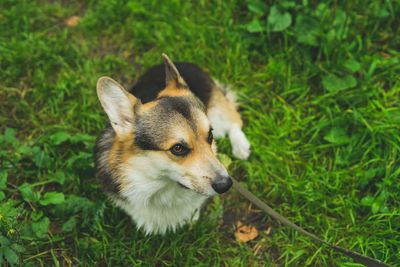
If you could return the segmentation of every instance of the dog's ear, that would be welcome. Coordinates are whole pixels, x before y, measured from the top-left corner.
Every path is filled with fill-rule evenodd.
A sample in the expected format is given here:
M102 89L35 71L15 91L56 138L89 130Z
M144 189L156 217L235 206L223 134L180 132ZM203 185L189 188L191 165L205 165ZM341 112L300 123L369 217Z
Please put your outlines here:
M101 77L97 83L97 94L102 106L104 110L107 114L110 120L112 126L116 133L121 135L128 134L132 129L135 113L136 108L141 105L140 100L136 98L131 94L126 91L121 85L112 79L108 77Z
M162 53L162 57L163 57L165 63L166 81L166 87L168 87L172 86L177 88L178 89L183 89L187 88L186 82L183 79L179 73L176 67L169 58L166 54Z

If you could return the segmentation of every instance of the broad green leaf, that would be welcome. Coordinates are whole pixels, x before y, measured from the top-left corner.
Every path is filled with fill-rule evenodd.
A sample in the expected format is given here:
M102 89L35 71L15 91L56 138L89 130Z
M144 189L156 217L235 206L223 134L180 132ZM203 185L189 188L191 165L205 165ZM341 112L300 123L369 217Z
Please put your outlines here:
M50 180L58 183L61 185L63 185L65 181L65 173L61 171L58 171L50 177Z
M24 200L28 202L37 202L40 198L40 192L34 191L32 185L27 183L25 183L18 187L18 189L21 193Z
M54 145L58 145L70 139L71 137L69 133L62 131L60 132L58 132L50 136L50 139Z
M24 155L28 154L32 152L32 148L24 144L24 145L19 146L16 151L17 151L17 153Z
M11 145L15 148L18 148L19 144L19 141L15 136L16 131L12 128L7 128L5 131L3 136L2 137L3 140L0 140L6 144L13 144Z
M353 59L349 59L344 62L344 67L350 71L353 72L359 71L361 67L361 64L357 61Z
M0 244L3 246L9 246L11 242L10 241L7 237L3 236L0 232Z
M9 263L12 264L18 264L19 262L19 258L15 251L13 250L9 247L4 247L3 250L4 256Z
M283 8L292 8L296 7L296 5L295 1L281 1L280 4Z
M271 31L276 32L282 31L289 27L290 26L292 22L292 18L290 13L286 12L282 13L276 5L272 6L267 20L268 22L268 26Z
M378 200L378 198L376 199L375 200L372 205L371 208L372 213L375 214L379 211L382 204L382 202Z
M251 33L255 33L264 31L265 29L265 27L261 25L261 24L259 20L254 20L245 26L248 32L249 31Z
M370 196L365 196L367 197L362 198L361 203L362 205L367 206L372 206L373 202L374 202L374 198Z
M389 196L389 195L388 191L384 189L383 191L382 189L382 191L378 197L378 200L379 198L382 202L386 201L386 200Z
M79 142L85 141L89 141L91 142L95 140L96 138L96 136L93 136L85 134L77 134L73 136L70 139L71 143L75 144Z
M14 243L11 245L11 249L12 249L17 252L21 253L27 250L22 246L17 244L18 243Z
M382 171L383 168L370 168L372 169L367 169L369 170L365 171L365 177L369 180L375 177L377 173L377 172Z
M327 90L331 92L337 92L351 88L355 87L357 85L357 81L356 80L353 76L349 75L348 75L344 77L338 77L331 75L327 76L322 77L322 84L326 90Z
M303 15L299 15L296 19L296 23L294 28L294 32L298 42L314 46L316 46L319 44L318 40L320 28L320 26L317 20L311 17Z
M68 195L66 199L63 203L57 204L54 208L54 212L57 217L65 218L69 218L71 216L79 213L80 214L85 210L89 209L92 205L92 202L88 199L84 197L80 197L73 195Z
M72 230L75 229L78 221L77 220L74 216L71 216L66 223L64 223L62 227L63 231L68 232L74 231Z
M328 4L324 3L319 3L316 9L315 10L315 14L318 18L322 19L330 10L330 6L329 8Z
M51 192L46 192L42 200L39 201L40 204L45 206L51 204L59 204L63 202L64 202L65 198L63 193Z
M15 135L16 132L15 129L11 128L7 128L4 133L4 141L7 143L11 143L15 141L16 140Z
M388 213L390 211L388 207L389 206L383 205L382 204L379 210L379 212L384 213Z
M5 198L5 193L2 191L0 191L0 201L3 201Z
M36 145L33 149L32 161L34 162L37 167L41 168L45 168L49 166L51 158L43 151L38 147Z
M329 131L329 133L323 138L327 141L333 144L337 145L341 145L346 144L350 142L350 138L347 136L346 132L343 128L335 127Z
M377 9L379 10L375 10L374 15L379 18L385 18L389 16L390 14L390 12L385 9Z
M371 207L371 210L373 214L375 214L379 211L384 211L389 209L384 205L385 201L389 196L389 193L384 189L374 201Z
M333 27L335 35L339 40L345 38L347 34L347 32L348 26L350 22L350 18L347 18L347 25L346 22L346 13L343 9L339 8L337 8L335 12L335 19L333 23ZM344 28L345 26L346 28L346 29Z
M43 211L41 210L37 210L39 211L32 212L30 216L33 221L38 221L43 215Z
M73 169L75 172L81 170L86 170L93 167L92 156L94 156L90 153L83 152L79 152L78 155L75 155L69 158L66 164L69 168Z
M7 182L7 178L8 174L6 170L2 170L1 172L0 170L0 188L6 188Z
M360 186L362 188L366 186L372 179L374 179L377 174L377 173L381 172L383 168L372 168L365 171L360 171L357 175L357 182Z
M44 217L41 221L37 222L34 222L32 225L32 229L36 236L40 238L44 238L46 236L49 229L50 223L50 221L48 217Z
M17 223L17 220L21 213L21 208L20 210L17 206L22 202L19 200L8 197L7 199L0 203L0 214L7 217L8 223L8 224L13 225ZM0 219L0 227L2 223ZM1 231L1 226L0 229Z
M134 14L145 14L149 13L149 10L147 9L143 3L136 1L128 1L127 6Z
M246 0L246 1L249 11L259 14L265 14L268 8L268 7L265 2L264 2L260 0Z
M36 239L36 234L32 228L32 224L30 227L23 227L21 231L20 232L20 238L26 240L32 241L32 240Z
M218 157L220 161L224 166L226 168L230 167L229 166L232 162L231 158L227 155L222 153L220 153L219 152Z

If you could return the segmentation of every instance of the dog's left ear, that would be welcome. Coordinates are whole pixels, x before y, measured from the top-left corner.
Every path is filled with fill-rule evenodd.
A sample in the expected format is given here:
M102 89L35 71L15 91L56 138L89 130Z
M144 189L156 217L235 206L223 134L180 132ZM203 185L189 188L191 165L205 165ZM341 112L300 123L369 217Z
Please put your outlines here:
M166 86L167 88L171 86L172 86L178 89L183 89L187 88L187 85L179 73L176 67L169 58L166 54L162 53L162 57L163 57L165 63L166 79Z

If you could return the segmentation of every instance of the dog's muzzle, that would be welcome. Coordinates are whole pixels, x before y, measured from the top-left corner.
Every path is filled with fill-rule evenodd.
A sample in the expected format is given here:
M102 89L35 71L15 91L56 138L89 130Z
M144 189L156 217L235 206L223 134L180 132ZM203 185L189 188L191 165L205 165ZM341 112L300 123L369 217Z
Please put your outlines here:
M221 194L229 190L233 183L230 177L228 176L219 176L216 181L211 185L214 190L219 194Z

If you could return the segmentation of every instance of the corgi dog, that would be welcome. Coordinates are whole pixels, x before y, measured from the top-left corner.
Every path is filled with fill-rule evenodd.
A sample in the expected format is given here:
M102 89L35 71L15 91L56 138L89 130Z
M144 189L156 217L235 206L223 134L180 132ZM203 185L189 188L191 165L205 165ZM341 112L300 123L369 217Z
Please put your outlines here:
M213 136L220 137L229 136L232 146L234 155L240 159L247 159L250 153L250 144L242 131L242 121L236 109L233 95L226 86L221 85L195 64L187 63L174 63L163 53L165 64L152 67L141 77L129 92L111 78L105 77L100 78L97 83L97 94L101 104L110 121L95 143L95 165L96 175L102 187L112 201L130 215L138 228L144 230L146 234L163 234L167 231L174 231L179 227L198 219L201 206L208 197L226 192L231 186L232 182L226 169L217 158L217 148Z

